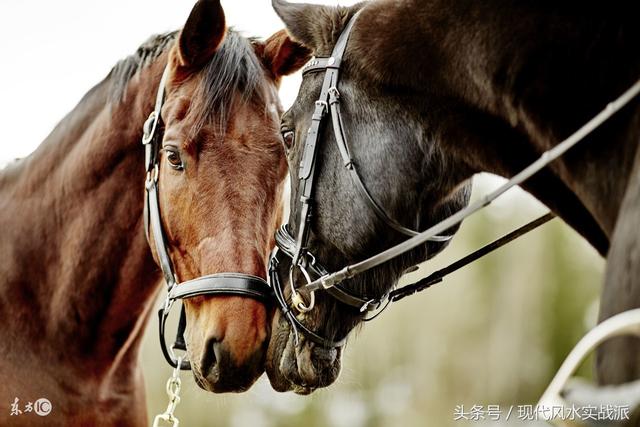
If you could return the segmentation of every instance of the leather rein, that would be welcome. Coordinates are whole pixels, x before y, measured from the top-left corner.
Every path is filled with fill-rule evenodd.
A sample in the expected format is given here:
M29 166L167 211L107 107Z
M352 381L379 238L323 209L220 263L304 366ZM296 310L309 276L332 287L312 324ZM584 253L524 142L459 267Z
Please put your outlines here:
M361 313L379 311L373 316L362 320L372 320L391 303L421 291L442 281L444 277L527 233L554 218L554 214L550 212L530 222L508 234L416 282L391 291L381 297L369 298L351 293L343 286L345 281L406 253L428 242L447 242L452 236L442 234L489 204L508 190L520 184L558 158L582 140L640 93L640 80L569 137L541 155L538 159L495 190L463 209L421 232L408 229L389 216L368 191L358 172L347 143L340 108L340 94L338 90L339 74L350 34L362 9L352 17L339 37L330 57L315 57L303 68L303 77L311 73L324 72L325 76L306 138L299 167L300 220L296 239L285 224L276 235L276 247L270 261L269 278L276 298L285 317L290 324L297 345L299 344L298 330L309 340L324 347L342 347L347 339L334 340L323 337L307 328L299 318L314 308L315 291L324 291L340 302L356 309ZM347 266L333 273L327 272L308 249L309 227L312 215L314 175L321 129L329 114L334 134L344 166L348 171L355 187L376 215L392 229L408 236L406 240L364 260ZM282 254L292 259L289 275L291 290L291 306L286 300L279 274L279 268ZM307 283L298 286L294 282L294 269L299 269ZM310 302L305 302L299 294L301 289L310 295Z
M160 155L164 130L161 113L165 98L165 92L170 68L166 66L157 93L154 110L144 124L142 143L145 148L145 166L146 174L145 187L144 220L146 234L149 245L153 245L167 286L167 298L158 312L159 320L159 339L162 352L166 360L172 367L187 370L191 369L189 361L175 355L174 350L186 351L184 332L186 328L186 317L184 305L182 307L175 341L171 348L167 347L165 336L165 325L174 301L205 295L233 295L254 298L269 304L272 298L272 292L267 282L259 277L241 273L220 273L203 276L179 283L174 267L169 254L161 219L158 184Z

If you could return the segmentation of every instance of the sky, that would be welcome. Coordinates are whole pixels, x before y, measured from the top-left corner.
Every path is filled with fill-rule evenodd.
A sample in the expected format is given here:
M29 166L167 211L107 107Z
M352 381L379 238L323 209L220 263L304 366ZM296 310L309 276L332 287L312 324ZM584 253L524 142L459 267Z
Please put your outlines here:
M136 48L151 35L181 28L184 24L194 3L190 1L148 0L113 0L109 1L63 0L1 0L0 5L0 81L2 85L0 108L0 165L18 157L24 157L34 150L53 128L77 103L88 90L104 78L117 61L135 52ZM284 26L273 11L269 0L222 0L227 23L249 36L267 37ZM285 107L289 106L295 98L301 77L299 73L284 80L281 91L281 98ZM335 0L305 1L311 3L338 4ZM342 0L339 4L348 5L356 1Z

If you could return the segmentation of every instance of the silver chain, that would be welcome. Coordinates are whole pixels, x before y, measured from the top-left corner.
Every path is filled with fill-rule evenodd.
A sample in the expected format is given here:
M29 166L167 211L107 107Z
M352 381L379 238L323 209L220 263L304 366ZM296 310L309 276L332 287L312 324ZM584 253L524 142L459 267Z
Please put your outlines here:
M173 414L180 401L181 380L180 377L180 367L184 358L181 356L177 358L177 363L170 378L167 380L166 389L169 399L169 403L165 412L157 415L156 416L153 423L153 427L159 427L163 421L174 427L179 427L179 419Z

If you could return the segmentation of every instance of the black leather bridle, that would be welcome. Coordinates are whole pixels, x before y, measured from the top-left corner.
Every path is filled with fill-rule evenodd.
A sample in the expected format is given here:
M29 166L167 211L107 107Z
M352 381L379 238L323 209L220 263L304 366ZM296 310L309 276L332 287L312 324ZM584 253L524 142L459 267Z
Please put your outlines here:
M299 167L299 191L301 208L296 239L286 224L276 234L277 247L272 255L269 268L269 279L280 308L291 326L295 341L298 346L298 331L302 332L308 340L325 347L339 347L344 345L346 338L336 341L320 336L306 327L293 312L293 308L301 315L313 309L316 291L324 291L342 303L357 308L361 313L384 309L390 303L421 291L442 281L444 277L527 233L554 218L553 214L549 212L506 235L416 282L391 291L380 297L372 298L351 294L343 285L344 281L380 265L428 242L447 242L452 236L443 234L489 204L511 188L520 184L561 156L626 105L640 93L640 80L569 137L542 154L539 158L494 191L422 232L413 231L403 226L389 216L371 195L358 173L347 142L340 110L339 75L349 36L362 8L349 21L340 36L330 57L317 57L311 60L303 70L303 76L313 73L326 72L302 151ZM347 266L333 273L328 273L308 249L309 227L312 215L314 181L317 155L321 129L329 112L335 138L343 162L357 190L377 216L391 228L410 238L364 260ZM292 259L289 275L292 308L285 298L279 274L281 259L283 255ZM298 288L295 284L293 272L297 267L308 282ZM308 303L301 298L300 289L311 295Z
M322 337L313 332L297 319L285 299L278 274L281 253L292 259L290 271L292 302L296 310L302 313L310 311L314 304L314 293L311 300L307 305L293 286L293 272L297 267L310 283L311 273L316 277L326 276L327 271L316 259L308 249L309 235L309 226L312 216L316 163L321 133L328 115L330 114L335 138L344 166L348 172L358 192L378 218L390 228L408 237L417 236L419 232L404 226L387 213L371 194L358 172L356 162L351 155L351 151L345 135L340 106L340 94L338 90L339 75L350 34L360 12L357 12L350 20L339 37L331 55L327 57L314 57L303 69L303 78L308 75L321 72L325 74L319 98L315 103L315 108L307 134L299 166L299 191L301 208L296 239L285 224L276 234L277 251L273 254L270 265L270 278L273 289L279 304L294 331L301 330L309 340L326 347L341 347L346 340L333 341ZM376 310L382 306L387 297L371 298L354 294L339 284L327 289L327 293L342 303L358 309L360 313ZM429 240L435 242L445 242L451 239L452 235L434 235Z
M158 192L159 161L164 132L161 112L165 97L165 90L170 68L166 67L159 86L154 110L144 124L142 143L145 148L145 165L146 171L144 217L147 239L150 245L154 242L157 256L168 291L167 298L158 312L159 320L159 336L162 353L169 364L176 369L180 360L180 369L186 370L190 369L190 361L175 357L174 350L187 351L184 336L186 325L186 317L183 305L181 312L176 339L172 347L168 348L165 339L165 326L171 307L175 301L202 295L233 295L254 298L269 304L272 298L272 292L267 282L263 278L241 273L221 273L203 276L179 284L169 255L162 225Z

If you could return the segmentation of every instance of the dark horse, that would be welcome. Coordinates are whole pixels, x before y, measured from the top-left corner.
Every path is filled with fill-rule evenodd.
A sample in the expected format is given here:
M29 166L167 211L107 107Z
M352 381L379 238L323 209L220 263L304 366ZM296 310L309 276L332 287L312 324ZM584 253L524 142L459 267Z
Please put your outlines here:
M147 425L147 413L139 358L141 338L162 283L160 271L144 234L143 203L145 177L142 125L151 111L165 65L170 71L162 115L165 125L159 176L160 207L170 255L180 281L222 271L250 274L264 278L275 229L281 220L283 183L286 176L286 161L278 133L279 107L277 89L281 76L293 72L308 59L307 51L291 41L283 30L264 42L244 38L226 27L223 10L217 0L197 2L181 32L153 37L128 58L117 64L105 80L91 90L33 154L0 172L0 222L3 235L0 244L0 383L0 425ZM271 314L262 302L237 296L196 297L186 301L188 354L199 386L217 392L246 390L262 374ZM21 407L44 396L54 407L46 418L27 413L11 417L8 405L18 397Z
M344 128L354 162L373 198L396 220L407 227L423 230L468 203L469 178L483 170L510 178L596 114L640 78L638 3L626 2L607 5L602 3L492 0L488 1L380 0L344 8L273 1L275 9L284 22L291 36L322 58L330 55L347 22L361 8L347 45L338 86ZM553 210L609 259L601 306L601 319L640 305L640 155L637 150L640 133L640 109L636 99L577 147L527 181L523 187ZM327 118L327 125L320 130L308 248L330 272L364 259L406 238L377 217L345 169L332 128L332 118ZM332 383L339 375L341 349L319 346L304 336L296 347L288 322L279 314L274 320L266 368L274 388L307 393ZM301 205L297 187L300 158L325 73L306 75L296 102L283 117L281 127L289 158L293 183L290 230L299 228ZM322 336L339 341L361 322L364 314L322 292L317 292L315 308L301 316L304 326ZM623 338L605 346L597 361L601 382L618 383L640 376L640 342ZM384 296L409 266L428 257L425 246L343 284L356 295ZM430 243L429 256L444 246Z

